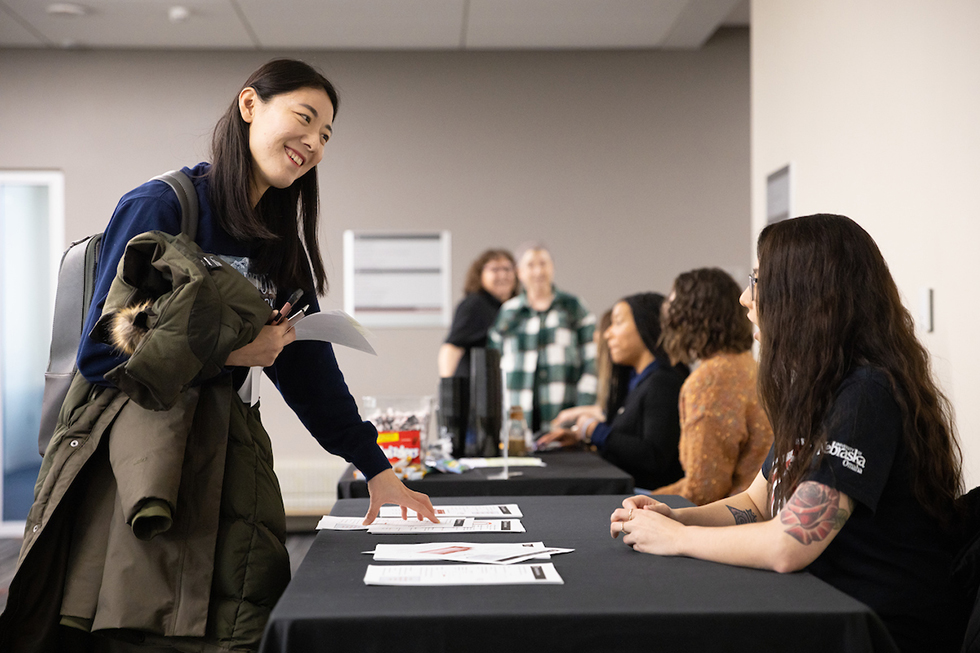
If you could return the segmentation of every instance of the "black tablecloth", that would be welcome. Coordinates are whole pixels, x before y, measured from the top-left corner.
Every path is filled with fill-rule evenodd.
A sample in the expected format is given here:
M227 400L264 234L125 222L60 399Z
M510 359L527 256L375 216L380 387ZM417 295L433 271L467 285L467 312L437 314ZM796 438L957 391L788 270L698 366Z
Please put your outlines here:
M806 573L784 574L733 567L685 558L662 557L638 553L608 536L608 518L623 496L501 497L495 501L519 504L526 534L482 534L372 535L365 532L320 531L300 568L273 612L261 648L266 653L321 651L484 651L498 653L569 651L729 651L858 652L895 650L879 618L867 607ZM377 542L408 543L421 541L474 541L513 542L542 541L549 546L574 548L575 552L551 558L565 585L454 587L384 587L363 585L363 576L372 559L361 552L373 549ZM367 500L339 500L331 514L346 516L365 514ZM444 498L436 504L474 504L471 498Z
M617 494L631 494L635 488L632 476L604 460L596 453L585 451L553 451L538 455L547 463L547 467L512 467L510 471L520 471L521 475L505 480L493 480L487 477L501 472L499 468L474 469L460 474L439 473L435 472L428 474L421 480L404 482L411 489L438 497L467 496L497 496ZM354 466L349 466L338 482L337 499L368 498L367 483L363 480L354 480Z

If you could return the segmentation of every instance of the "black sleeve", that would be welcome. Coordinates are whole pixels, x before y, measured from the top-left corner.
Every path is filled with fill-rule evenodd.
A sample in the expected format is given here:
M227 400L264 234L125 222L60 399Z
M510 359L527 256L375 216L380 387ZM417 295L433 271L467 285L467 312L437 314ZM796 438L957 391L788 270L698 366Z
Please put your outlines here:
M450 330L445 342L461 348L482 347L486 346L487 333L495 320L497 311L477 293L469 295L458 304Z
M807 478L824 484L846 494L874 511L887 482L903 436L903 422L901 410L896 402L887 380L882 373L865 368L849 376L842 385L826 421L827 441L813 471Z
M274 365L264 370L279 390L287 404L324 449L354 464L368 479L391 466L377 443L377 431L374 426L360 418L356 404L347 387L330 343L314 340L293 342L282 350Z
M771 480L770 477L771 472L774 461L774 449L775 445L773 444L770 449L763 463L761 471L764 477L767 481Z
M633 475L642 486L651 482L643 479L656 479L658 487L674 481L679 477L678 443L680 435L678 399L683 379L667 370L656 372L627 396L625 404L620 414L613 417L610 431L601 454L609 461Z

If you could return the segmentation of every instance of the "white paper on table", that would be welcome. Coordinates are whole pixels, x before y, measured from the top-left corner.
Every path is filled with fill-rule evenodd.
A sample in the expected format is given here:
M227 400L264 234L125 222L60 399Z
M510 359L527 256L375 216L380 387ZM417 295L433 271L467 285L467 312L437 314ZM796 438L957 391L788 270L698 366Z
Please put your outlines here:
M400 518L394 519L377 519L370 525L362 525L363 517L337 517L328 515L321 518L317 526L317 530L366 530L373 533L376 527L391 529L383 532L446 532L468 527L474 521L471 519L457 518L441 520L439 524L428 521L420 521L416 519L404 520Z
M318 530L367 530L368 526L361 524L363 517L339 517L327 515L322 517L315 528Z
M306 316L296 323L294 328L297 340L321 340L348 347L374 355L378 355L368 340L369 332L348 314L341 310L331 310L316 313Z
M369 527L368 532L373 534L384 533L451 532L490 532L521 533L526 531L520 521L515 519L499 520L480 520L469 518L448 518L444 520L440 520L441 524L434 524L428 521L404 520L398 519L378 519Z
M503 467L506 461L509 467L543 467L547 465L541 458L535 457L508 457L506 460L502 457L492 457L488 458L459 458L458 462L471 468Z
M545 547L543 542L514 543L432 542L419 544L377 544L373 552L374 560L379 562L404 561L447 561L492 564L513 564L531 559L549 560L552 554L569 553L574 549L552 548Z
M523 517L522 513L517 504L488 504L486 505L455 505L433 506L438 518L448 517L499 518L519 518ZM381 510L379 516L383 518L401 518L401 506L383 506ZM406 512L409 518L416 518L416 512L410 509Z
M468 530L474 520L463 518L454 518L440 519L439 523L433 523L427 520L421 521L416 519L410 520L399 519L378 519L369 526L368 532L373 534L382 533L407 533L430 532L458 532Z
M546 548L542 542L514 543L484 543L462 542L430 542L410 544L388 544L378 543L373 551L363 552L369 554L373 554L375 561L383 562L400 561L406 562L421 561L434 561L445 560L449 556L466 551L480 550L490 552L495 551L512 553L516 550L526 551L531 550L541 553Z
M493 552L463 552L446 557L447 559L458 562L484 564L509 565L528 561L534 559L550 559L550 556L574 551L574 549L554 548L546 548L541 550L521 551L504 554Z
M563 580L555 569L553 563L507 565L485 565L481 564L467 565L369 565L363 580L366 585L404 586L492 585L533 584L563 584Z

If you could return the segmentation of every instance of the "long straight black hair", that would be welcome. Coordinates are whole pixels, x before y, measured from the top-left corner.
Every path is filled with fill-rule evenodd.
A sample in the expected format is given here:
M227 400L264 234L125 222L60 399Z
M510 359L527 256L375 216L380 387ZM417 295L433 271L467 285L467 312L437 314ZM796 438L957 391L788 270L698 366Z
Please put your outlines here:
M870 366L886 374L903 415L904 441L910 454L914 496L929 513L944 523L953 516L953 502L962 490L961 458L948 401L932 379L928 353L915 337L913 319L904 306L888 267L871 235L845 216L819 214L767 225L758 238L759 269L756 301L761 333L759 388L761 399L774 428L776 465L772 466L776 505L782 505L806 475L815 457L821 454L827 435L825 423L838 388L856 366Z
M253 162L249 144L249 124L241 117L237 95L216 126L212 138L212 162L209 174L210 201L217 221L234 239L246 241L258 241L252 259L253 271L268 276L280 290L304 289L321 295L326 292L328 285L318 242L318 180L315 166L286 189L270 187L255 207L251 207L250 190L253 173ZM241 89L252 87L264 103L281 94L305 88L322 89L328 94L336 117L340 100L333 85L320 73L304 62L288 59L277 59L264 64L247 79ZM307 261L312 268L313 278L309 277Z

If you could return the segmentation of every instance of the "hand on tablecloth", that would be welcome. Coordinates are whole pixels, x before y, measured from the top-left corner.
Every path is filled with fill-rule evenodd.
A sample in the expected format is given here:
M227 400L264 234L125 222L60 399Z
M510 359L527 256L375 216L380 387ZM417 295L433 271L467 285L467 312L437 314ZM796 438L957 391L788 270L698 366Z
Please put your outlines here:
M439 523L428 495L408 489L390 468L371 478L367 483L370 497L370 503L368 512L362 524L369 525L376 519L382 506L386 504L394 504L402 507L402 518L406 520L408 508L414 510L417 514L419 522L425 517L434 523Z
M586 406L578 406L564 409L552 420L551 425L552 430L569 427L576 423L583 416L590 417L600 421L604 420L603 413L599 406L592 405Z
M676 519L671 508L666 504L656 500L647 495L637 495L629 497L623 501L623 506L627 511L632 508L638 510L652 510L672 519Z
M679 555L678 543L685 526L651 507L650 509L620 508L613 512L610 518L610 534L614 539L623 533L623 542L637 551L662 555Z
M536 442L536 446L540 448L551 443L556 441L563 446L570 446L576 444L580 441L575 431L567 428L552 428L552 430L540 437Z

